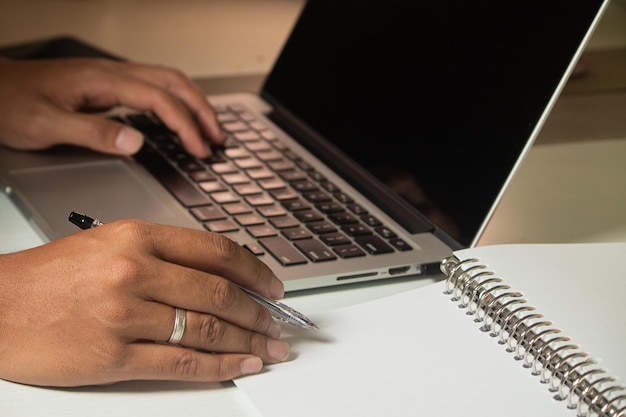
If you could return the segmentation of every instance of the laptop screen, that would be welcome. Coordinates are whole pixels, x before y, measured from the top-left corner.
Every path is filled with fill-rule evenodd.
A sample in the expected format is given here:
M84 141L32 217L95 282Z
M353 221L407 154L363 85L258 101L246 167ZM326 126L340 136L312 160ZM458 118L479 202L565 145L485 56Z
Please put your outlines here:
M468 246L475 237L534 130L602 5L603 0L590 0L582 2L533 0L513 4L490 0L474 2L449 0L423 2L356 0L351 1L309 0L263 88L264 97L306 124L313 132L333 143L344 153L426 216L463 246ZM410 219L402 225L411 230Z

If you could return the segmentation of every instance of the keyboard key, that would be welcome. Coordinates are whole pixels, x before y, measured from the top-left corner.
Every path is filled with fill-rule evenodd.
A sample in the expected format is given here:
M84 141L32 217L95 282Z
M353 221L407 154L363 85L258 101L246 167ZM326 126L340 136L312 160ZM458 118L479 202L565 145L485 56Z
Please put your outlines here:
M326 214L343 212L344 210L343 206L336 202L330 201L326 202L317 203L316 205L315 205L317 209Z
M311 181L297 181L299 182L294 182L291 184L293 188L300 192L306 192L319 190L317 184Z
M260 161L255 158L249 157L250 158L234 159L234 162L238 168L245 170L254 169L258 169L263 167L263 165Z
M268 161L282 161L283 159L283 155L279 152L275 150L271 149L269 150L268 150L256 153L256 155L259 160L267 162Z
M254 195L249 195L244 197L247 202L251 205L256 207L257 206L270 205L275 203L274 199L270 196L266 194L258 194Z
M313 191L311 192L306 192L302 194L304 195L305 199L314 204L316 203L325 202L331 201L331 197L327 194L325 192L319 191Z
M210 181L204 181L199 183L198 185L207 193L211 193L215 192L226 191L227 187L222 184L221 182L214 180Z
M242 159L246 159L250 158L250 153L245 148L241 147L235 147L224 150L224 154L229 158L235 160Z
M377 255L385 253L390 253L394 251L392 247L385 242L379 237L375 235L370 235L366 236L360 236L355 238L356 242L369 253L373 255Z
M315 239L307 239L305 240L300 240L295 242L294 245L301 251L313 262L320 262L334 260L338 258L325 246L321 243Z
M196 207L190 210L194 217L200 221L208 221L222 219L226 219L227 217L223 210L222 210L217 206L212 205L208 206Z
M337 231L337 228L332 224L326 221L323 221L319 222L307 223L307 228L312 232L316 234L332 233Z
M359 223L359 219L351 214L347 212L342 212L344 213L332 213L328 216L330 220L337 224L342 225L354 224Z
M371 215L367 214L368 215L361 216L361 220L365 223L371 227L375 227L383 225L382 224L379 219Z
M313 210L307 210L303 211L297 211L292 214L299 220L304 223L311 222L320 221L324 219L324 217L317 212Z
M291 200L295 199L299 197L299 194L292 190L287 188L283 188L285 189L281 189L271 190L269 191L273 198L279 201Z
M181 160L178 162L178 166L184 171L189 173L191 172L204 170L204 166L192 159L188 159Z
M211 198L217 203L219 204L232 203L240 201L240 199L234 192L230 191L223 191L221 192L215 192L210 194Z
M142 150L135 155L135 159L141 164L171 193L185 206L189 207L207 205L211 204L210 199L198 189L168 162L164 159L153 149L146 145Z
M250 235L256 238L259 238L271 236L276 236L277 232L272 226L264 224L265 225L258 225L247 227L246 230Z
M398 250L401 251L409 251L413 249L408 243L403 240L399 238L393 238L389 240L389 243Z
M250 181L249 177L242 173L230 173L222 175L222 179L225 183L230 185L239 184L249 183Z
M338 246L347 244L352 242L343 234L339 232L335 233L324 234L320 236L320 240L329 246Z
M270 224L271 224L278 229L282 229L287 228L299 226L300 224L297 220L290 216L284 215L286 216L283 216L273 217L269 219Z
M216 179L215 175L208 171L204 170L202 171L196 171L189 173L190 177L195 181L197 182L208 181L212 181L216 180Z
M339 192L340 190L334 183L327 181L321 181L320 184L323 189L330 193Z
M397 237L396 233L389 229L389 228L382 226L384 227L376 227L374 230L381 236L386 239L389 239Z
M247 243L242 246L249 251L256 256L261 256L265 254L265 252L261 246L253 242L251 243Z
M260 136L256 131L252 130L248 130L242 131L244 130L240 131L236 131L232 134L236 139L243 142L250 141L256 141L261 138L260 137Z
M356 246L352 244L343 245L334 247L333 250L336 253L342 258L351 258L356 257L365 256L365 252Z
M263 189L268 190L273 190L286 188L286 183L280 179L275 177L274 178L268 179L263 179L258 181L258 183Z
M306 258L288 242L284 238L277 236L273 237L262 238L258 240L264 248L269 252L283 265L287 266L303 264L307 263Z
M257 209L258 212L265 217L268 217L283 216L287 214L287 212L282 206L275 204L273 205L263 206L259 206Z
M372 233L371 229L370 229L364 225L359 223L355 224L351 224L345 225L340 229L344 232L350 236L362 236L371 235Z
M283 206L288 210L292 212L304 210L308 210L312 207L301 199L298 198L298 199L286 201L282 202Z
M222 175L220 174L235 173L239 171L239 169L231 162L216 162L218 163L214 163L210 164L212 170L216 173Z
M278 172L295 170L294 169L295 167L293 163L289 161L283 160L281 161L272 161L268 162L268 167L274 171Z
M342 203L344 204L348 204L353 202L353 199L348 195L342 192L335 192L337 193L333 193L334 197Z
M254 153L258 152L271 150L271 145L268 143L264 141L258 140L260 141L256 141L244 142L244 144L245 148Z
M297 166L304 171L312 171L313 169L311 165L305 161L303 160L297 160L296 163Z
M252 169L246 170L246 174L252 179L257 180L275 177L273 172L266 168L261 168L259 169Z
M347 205L348 209L353 213L360 216L368 213L366 209L360 205L358 204L353 203Z
M248 213L246 214L236 215L235 220L241 225L245 227L248 226L258 225L262 225L266 222L264 218L255 213Z
M236 202L238 203L230 203L222 205L222 207L228 214L233 215L248 213L252 213L252 209L246 204L241 202Z
M239 228L236 223L235 223L229 219L219 220L207 222L204 223L205 228L206 228L210 231L214 232L219 233L233 232L239 230Z
M233 188L237 194L244 196L249 195L258 194L262 193L262 190L257 184L253 183L250 183L246 184L239 184L234 186Z
M308 239L312 237L311 233L303 227L298 226L298 227L284 229L280 231L287 239L291 240Z
M303 172L296 170L289 170L287 171L280 171L279 174L282 179L288 182L301 181L305 180L306 178L305 174Z
M222 127L225 131L233 133L236 132L240 132L247 131L249 126L245 123L237 120L235 121L224 123L222 123Z

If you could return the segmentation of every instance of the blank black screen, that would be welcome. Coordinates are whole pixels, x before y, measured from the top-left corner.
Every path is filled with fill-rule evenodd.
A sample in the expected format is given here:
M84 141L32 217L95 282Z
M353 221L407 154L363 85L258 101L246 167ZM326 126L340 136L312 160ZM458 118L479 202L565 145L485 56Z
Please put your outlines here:
M264 97L289 111L319 135L329 140L414 207L422 211L464 247L473 239L550 100L602 4L602 0L529 0L522 2L448 0L426 1L387 0L309 0L263 88Z

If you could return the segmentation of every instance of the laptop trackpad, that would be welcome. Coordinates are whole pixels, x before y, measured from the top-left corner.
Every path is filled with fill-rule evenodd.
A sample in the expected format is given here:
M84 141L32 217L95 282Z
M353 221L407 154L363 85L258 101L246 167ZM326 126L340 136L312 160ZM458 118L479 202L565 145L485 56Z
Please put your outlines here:
M77 231L77 227L69 223L68 216L71 211L80 212L107 222L124 218L137 218L162 223L198 227L178 205L169 194L150 178L144 177L121 160L114 159L83 163L79 163L40 167L11 171L11 177L20 193L19 197L29 210L39 209L32 212L33 220L51 240Z

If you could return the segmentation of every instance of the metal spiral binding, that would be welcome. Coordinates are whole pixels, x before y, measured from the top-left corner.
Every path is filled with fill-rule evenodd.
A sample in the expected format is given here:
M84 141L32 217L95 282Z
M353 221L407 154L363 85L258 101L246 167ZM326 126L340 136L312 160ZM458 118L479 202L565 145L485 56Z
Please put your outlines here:
M444 293L469 315L474 316L474 322L483 323L478 329L498 339L498 343L506 345L505 351L514 353L514 359L522 361L522 366L531 369L531 374L539 377L539 381L548 385L548 391L555 393L554 400L565 401L567 408L576 410L577 417L587 417L594 415L605 417L626 417L626 387L616 384L614 379L582 350L549 321L543 319L543 315L535 311L535 307L528 305L528 301L522 297L522 293L513 290L477 259L460 260L452 255L441 262L441 270L447 277Z

